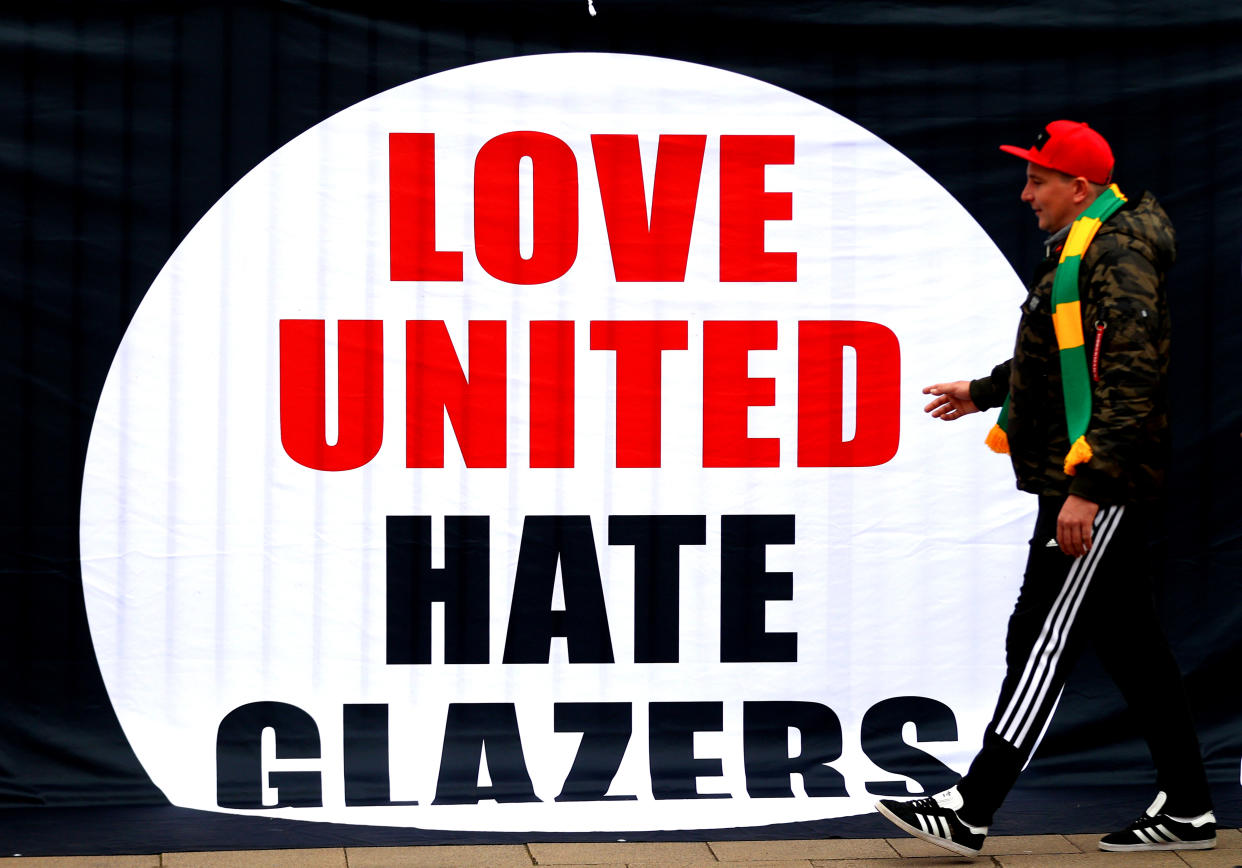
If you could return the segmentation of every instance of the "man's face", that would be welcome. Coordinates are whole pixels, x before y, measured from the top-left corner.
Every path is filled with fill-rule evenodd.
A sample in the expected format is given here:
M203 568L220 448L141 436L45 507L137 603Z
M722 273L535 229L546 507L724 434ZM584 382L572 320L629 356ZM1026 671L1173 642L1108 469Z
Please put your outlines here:
M1074 178L1028 163L1027 170L1027 182L1021 194L1022 201L1030 204L1036 215L1040 229L1053 234L1074 220L1082 210L1083 202L1078 196L1079 190Z

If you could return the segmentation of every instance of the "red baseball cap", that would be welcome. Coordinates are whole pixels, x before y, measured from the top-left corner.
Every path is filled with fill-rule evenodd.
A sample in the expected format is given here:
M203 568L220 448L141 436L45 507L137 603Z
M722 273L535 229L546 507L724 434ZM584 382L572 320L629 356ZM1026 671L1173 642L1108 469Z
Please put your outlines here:
M1114 160L1111 149L1104 137L1084 123L1066 120L1058 120L1050 123L1041 131L1032 147L1028 149L1010 145L1001 145L1000 149L1042 167L1058 171L1076 177L1081 176L1094 183L1107 184L1111 182Z

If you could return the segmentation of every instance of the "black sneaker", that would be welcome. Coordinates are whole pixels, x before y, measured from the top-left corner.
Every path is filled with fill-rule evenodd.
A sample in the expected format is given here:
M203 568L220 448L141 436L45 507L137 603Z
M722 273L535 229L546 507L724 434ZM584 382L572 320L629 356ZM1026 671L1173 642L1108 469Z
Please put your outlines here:
M931 797L905 802L888 799L878 801L875 806L881 814L908 833L961 855L970 856L978 855L986 837L988 828L971 826L963 822L957 813L964 803L955 786Z
M1099 849L1107 851L1148 851L1213 849L1216 845L1216 821L1212 811L1193 818L1175 818L1160 812L1168 797L1161 791L1145 813L1123 830L1106 835L1099 843Z

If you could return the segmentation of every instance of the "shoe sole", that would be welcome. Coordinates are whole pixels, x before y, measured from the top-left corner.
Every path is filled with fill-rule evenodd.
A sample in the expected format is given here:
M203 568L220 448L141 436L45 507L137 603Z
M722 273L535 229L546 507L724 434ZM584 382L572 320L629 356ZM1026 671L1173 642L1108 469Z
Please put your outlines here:
M1214 849L1217 843L1215 839L1210 840L1169 842L1160 844L1109 844L1102 841L1098 845L1100 850L1114 852L1161 851L1192 850L1205 850Z
M886 808L882 803L877 802L875 806L882 815L899 828L911 835L960 855L972 857L977 856L980 851L938 836L930 834L906 822Z

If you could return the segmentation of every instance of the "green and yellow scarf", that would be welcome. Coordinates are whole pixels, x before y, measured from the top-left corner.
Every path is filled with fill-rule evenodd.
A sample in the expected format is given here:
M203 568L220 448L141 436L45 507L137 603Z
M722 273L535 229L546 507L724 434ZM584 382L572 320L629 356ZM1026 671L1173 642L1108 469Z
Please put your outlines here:
M1072 224L1060 257L1052 288L1053 323L1057 339L1069 441L1072 445L1064 461L1064 473L1074 476L1077 466L1090 460L1093 453L1084 436L1091 417L1091 387L1087 364L1078 291L1081 259L1101 225L1125 204L1126 198L1114 183L1092 203ZM996 453L1009 453L1007 424L1010 400L1007 394L996 423L987 435L986 444Z

